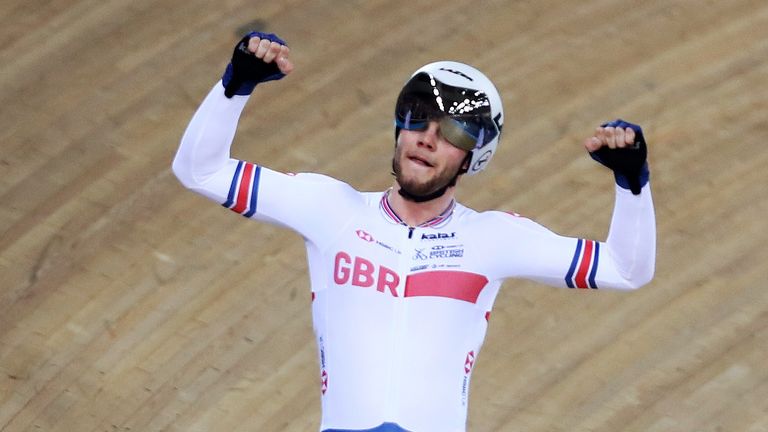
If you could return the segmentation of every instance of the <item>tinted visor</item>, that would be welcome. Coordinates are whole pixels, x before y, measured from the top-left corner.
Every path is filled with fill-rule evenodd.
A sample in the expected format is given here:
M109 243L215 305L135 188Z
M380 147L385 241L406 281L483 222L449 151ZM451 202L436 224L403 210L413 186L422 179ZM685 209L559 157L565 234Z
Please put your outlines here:
M499 135L499 130L492 118L490 102L486 94L482 91L452 86L441 83L428 73L418 73L403 88L398 98L395 115L396 126L408 130L422 130L427 128L429 121L437 121L440 125L440 132L444 138L456 147L469 151L483 147Z

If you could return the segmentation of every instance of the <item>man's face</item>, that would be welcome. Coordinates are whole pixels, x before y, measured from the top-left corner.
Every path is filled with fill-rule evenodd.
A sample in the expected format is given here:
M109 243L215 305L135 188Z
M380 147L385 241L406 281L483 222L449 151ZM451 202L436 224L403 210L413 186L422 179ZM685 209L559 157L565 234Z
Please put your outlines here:
M468 152L455 147L440 134L438 122L430 121L428 127L424 130L401 130L398 139L393 164L396 180L401 187L415 195L426 195L436 191L450 182L458 172Z

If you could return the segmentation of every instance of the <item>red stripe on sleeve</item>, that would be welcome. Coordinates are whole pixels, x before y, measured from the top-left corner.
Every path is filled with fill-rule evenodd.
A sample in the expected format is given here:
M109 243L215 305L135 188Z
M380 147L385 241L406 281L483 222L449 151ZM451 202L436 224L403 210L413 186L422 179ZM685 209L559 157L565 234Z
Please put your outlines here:
M584 252L582 254L582 260L578 271L575 279L575 283L578 288L588 288L587 282L586 278L592 261L592 253L594 245L594 241L588 240L584 242L585 244Z
M409 275L406 280L405 291L405 297L426 296L433 296L451 298L466 301L472 303L476 303L479 294L488 282L488 280L485 276L473 273L457 271L430 271Z
M235 213L241 213L241 214L247 210L251 179L254 171L254 164L247 163L241 178L236 204L232 209Z

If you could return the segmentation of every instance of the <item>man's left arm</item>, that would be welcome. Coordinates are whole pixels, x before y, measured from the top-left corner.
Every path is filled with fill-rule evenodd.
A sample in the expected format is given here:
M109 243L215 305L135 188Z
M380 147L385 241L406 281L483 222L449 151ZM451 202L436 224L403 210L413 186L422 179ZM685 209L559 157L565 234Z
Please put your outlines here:
M647 146L643 132L640 126L619 119L604 124L597 128L592 136L585 140L584 145L592 158L612 170L616 183L616 198L608 237L605 243L605 254L601 254L612 263L604 270L618 273L604 275L605 279L622 281L622 288L636 288L649 282L652 278L655 270L656 236L655 215L649 181L649 170L647 160Z
M585 142L585 147L594 159L613 170L616 181L614 209L608 237L605 242L559 235L529 219L496 213L495 217L501 217L500 222L510 228L496 232L496 236L507 237L493 244L505 245L505 250L493 255L501 257L497 274L501 277L522 277L555 286L575 288L606 288L627 290L637 288L651 281L655 270L656 238L655 217L649 182L649 174L646 159L647 150L642 131L638 126L618 120L602 125Z

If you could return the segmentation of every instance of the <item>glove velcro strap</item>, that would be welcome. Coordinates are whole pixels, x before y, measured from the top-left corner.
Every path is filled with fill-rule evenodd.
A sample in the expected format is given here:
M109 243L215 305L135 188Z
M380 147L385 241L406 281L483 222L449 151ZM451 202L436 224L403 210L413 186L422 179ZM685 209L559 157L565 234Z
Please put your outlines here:
M625 174L615 171L613 171L616 184L622 188L627 190L631 190L635 195L639 194L640 189L648 183L650 175L647 161L643 166L638 176L632 182Z

